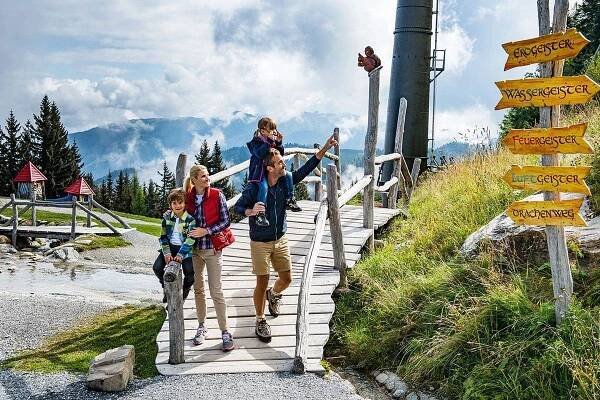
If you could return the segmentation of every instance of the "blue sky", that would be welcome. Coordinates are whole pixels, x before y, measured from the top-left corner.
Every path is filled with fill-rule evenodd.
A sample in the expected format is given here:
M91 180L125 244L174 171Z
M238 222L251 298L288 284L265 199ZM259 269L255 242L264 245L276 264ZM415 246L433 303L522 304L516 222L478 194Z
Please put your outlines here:
M22 123L38 110L40 98L46 93L60 106L65 124L70 132L134 118L190 116L230 118L234 111L273 115L280 122L307 111L350 113L362 116L357 122L366 126L367 76L356 65L356 53L371 44L383 60L380 121L385 122L396 0L356 1L341 0L269 1L256 0L198 1L65 0L61 1L23 0L17 2L2 0L4 12L0 16L0 53L4 56L0 66L0 112L6 114L13 109ZM440 48L447 48L447 69L438 80L437 137L441 144L472 128L489 126L494 134L503 113L492 110L500 95L492 82L524 76L526 68L503 72L505 56L500 43L537 36L536 2L532 0L441 0Z

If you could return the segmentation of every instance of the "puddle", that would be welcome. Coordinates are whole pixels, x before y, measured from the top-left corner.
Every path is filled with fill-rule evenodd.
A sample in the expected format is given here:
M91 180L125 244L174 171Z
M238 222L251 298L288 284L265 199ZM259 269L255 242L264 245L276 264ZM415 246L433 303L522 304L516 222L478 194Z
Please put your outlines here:
M73 264L55 264L48 262L35 262L17 266L7 260L2 260L3 267L0 276L0 291L13 293L59 295L73 297L83 297L90 300L107 301L122 303L151 300L159 302L162 297L162 291L158 282L154 275L126 273L104 268L91 268ZM10 272L7 267L15 268Z

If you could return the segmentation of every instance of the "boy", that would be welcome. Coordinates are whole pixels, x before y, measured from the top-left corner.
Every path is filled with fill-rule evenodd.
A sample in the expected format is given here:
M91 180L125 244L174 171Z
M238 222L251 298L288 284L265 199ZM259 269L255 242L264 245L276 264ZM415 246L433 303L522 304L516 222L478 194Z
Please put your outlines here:
M167 199L171 208L163 215L161 235L159 241L161 248L158 256L153 265L153 270L162 286L164 288L163 276L165 267L169 262L174 261L180 263L182 266L184 276L183 285L183 301L187 298L194 282L194 273L192 259L192 250L196 240L188 235L196 226L195 218L187 213L185 209L185 198L186 194L184 190L180 188L176 188L170 192ZM163 295L163 303L167 303L166 294Z

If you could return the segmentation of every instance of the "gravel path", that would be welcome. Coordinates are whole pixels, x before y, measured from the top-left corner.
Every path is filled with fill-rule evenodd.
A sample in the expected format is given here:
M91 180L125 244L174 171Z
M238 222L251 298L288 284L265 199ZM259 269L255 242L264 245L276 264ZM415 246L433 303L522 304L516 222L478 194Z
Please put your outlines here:
M135 230L123 234L123 239L132 243L132 246L117 248L108 248L92 250L82 253L82 256L90 258L92 262L97 263L111 265L116 265L126 267L141 267L143 272L152 273L152 266L158 254L158 238Z
M44 337L50 336L56 332L69 327L82 318L103 311L112 306L109 304L70 299L64 296L50 296L28 295L0 292L0 314L2 318L0 325L0 360L8 357L18 350L36 347Z
M30 374L11 371L0 371L0 398L8 400L39 400L43 399L64 400L87 399L142 399L146 400L171 399L200 399L207 398L213 400L321 400L325 399L338 400L358 400L363 398L352 393L348 386L336 375L324 379L311 374L297 375L287 373L275 374L198 375L174 377L159 377L133 381L126 391L119 393L100 393L87 390L83 381L85 377L66 373L46 375Z

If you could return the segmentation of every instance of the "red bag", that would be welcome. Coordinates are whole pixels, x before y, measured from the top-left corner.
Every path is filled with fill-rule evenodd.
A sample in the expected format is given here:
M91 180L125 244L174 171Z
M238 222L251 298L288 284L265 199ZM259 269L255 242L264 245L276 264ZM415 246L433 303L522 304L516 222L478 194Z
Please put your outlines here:
M221 231L212 235L210 235L210 239L212 244L215 251L219 251L230 245L235 242L235 238L231 229L228 227Z

